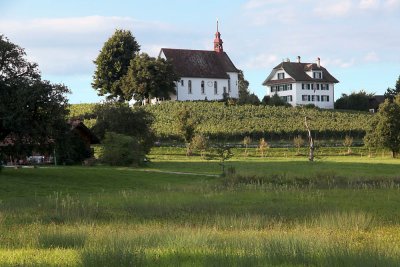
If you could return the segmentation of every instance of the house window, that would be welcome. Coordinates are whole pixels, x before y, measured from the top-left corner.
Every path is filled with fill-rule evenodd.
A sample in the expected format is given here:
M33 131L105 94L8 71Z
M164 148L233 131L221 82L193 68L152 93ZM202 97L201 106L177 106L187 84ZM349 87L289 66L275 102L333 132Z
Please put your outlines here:
M275 86L271 86L271 93L275 92L276 91Z
M321 98L321 102L329 102L329 95L322 95Z
M285 73L278 73L278 77L279 81L280 79L284 79L285 77Z
M320 90L320 84L317 84L317 90Z
M232 80L228 79L228 93L232 92L231 91L231 81Z
M305 85L306 84L302 83L302 90L305 90Z
M292 90L292 84L289 84L288 86L288 90Z
M314 72L313 73L313 78L316 79L322 79L322 72L320 71L316 71Z
M308 101L308 95L302 95L302 101Z
M311 88L311 84L307 84L307 90L310 90Z
M329 90L329 84L326 84L326 90Z
M214 94L217 95L218 93L218 88L217 81L214 81Z
M320 96L318 95L316 95L316 101L319 102L320 100Z
M184 80L181 80L181 86L184 86Z
M201 81L201 94L205 94L205 85L204 81Z
M188 94L192 94L192 83L190 79L188 82Z
M223 90L223 94L224 94L228 93L226 91L226 87L224 85Z

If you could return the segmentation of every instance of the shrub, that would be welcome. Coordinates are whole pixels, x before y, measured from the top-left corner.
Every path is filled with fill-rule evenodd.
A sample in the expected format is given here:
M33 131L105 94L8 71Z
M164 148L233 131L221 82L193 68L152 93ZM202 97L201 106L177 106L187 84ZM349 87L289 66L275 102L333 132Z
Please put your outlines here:
M208 138L201 134L196 134L192 139L191 144L191 148L193 148L195 150L199 150L201 155L201 157L205 158L205 154L209 146L208 139Z
M106 132L105 137L103 141L103 151L100 159L104 163L109 164L113 166L118 166L139 165L143 163L145 156L144 150L136 138L112 132Z

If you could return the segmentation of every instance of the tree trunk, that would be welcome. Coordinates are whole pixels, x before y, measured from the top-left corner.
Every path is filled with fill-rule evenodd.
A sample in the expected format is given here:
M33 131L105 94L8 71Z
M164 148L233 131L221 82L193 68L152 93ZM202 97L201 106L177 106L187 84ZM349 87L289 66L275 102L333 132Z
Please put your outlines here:
M396 158L397 154L396 151L392 150L392 158Z
M305 125L308 132L309 146L310 150L309 155L309 161L313 161L314 159L314 152L315 146L314 148L314 143L311 133L310 129L307 122L307 116L305 116Z

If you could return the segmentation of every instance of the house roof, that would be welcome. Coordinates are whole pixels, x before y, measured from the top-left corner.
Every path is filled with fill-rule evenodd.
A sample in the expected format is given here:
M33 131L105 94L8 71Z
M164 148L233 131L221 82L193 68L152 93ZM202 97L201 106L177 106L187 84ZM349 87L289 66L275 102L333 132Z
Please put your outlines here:
M72 120L68 123L71 125L71 130L75 130L75 131L79 132L79 134L86 136L86 137L90 142L90 144L99 144L100 142L99 138L95 135L92 132L89 128L87 128L85 124L79 120Z
M201 50L174 49L168 48L162 48L160 54L163 53L165 56L172 64L176 73L181 77L208 78L214 78L229 79L227 72L239 72L225 52L220 52Z
M274 68L271 73L268 77L263 83L263 85L269 85L277 83L287 82L289 81L277 80L272 80L272 78L276 72L280 70L284 70L287 74L291 76L294 81L315 82L319 82L338 83L339 81L335 78L322 66L318 67L317 63L308 63L286 62L282 62ZM322 71L323 75L322 74L322 79L315 79L309 76L306 71L318 70Z

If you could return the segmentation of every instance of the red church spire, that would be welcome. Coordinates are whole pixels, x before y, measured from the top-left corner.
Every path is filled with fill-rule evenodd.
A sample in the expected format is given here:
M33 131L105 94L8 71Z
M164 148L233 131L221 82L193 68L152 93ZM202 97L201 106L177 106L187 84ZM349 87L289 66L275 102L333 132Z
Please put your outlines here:
M217 21L217 30L215 34L214 45L214 51L219 53L222 52L223 52L223 42L221 38L221 35L218 28L218 18Z

